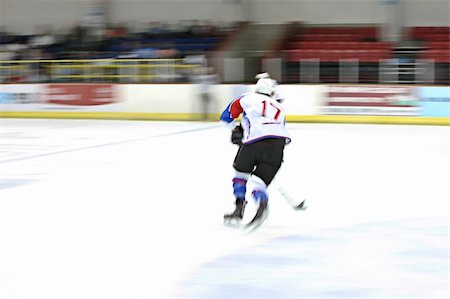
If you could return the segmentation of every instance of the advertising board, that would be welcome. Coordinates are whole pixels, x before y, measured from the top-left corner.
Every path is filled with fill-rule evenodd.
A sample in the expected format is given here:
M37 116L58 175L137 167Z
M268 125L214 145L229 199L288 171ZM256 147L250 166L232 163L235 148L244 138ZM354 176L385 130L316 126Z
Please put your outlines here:
M118 96L117 86L110 84L2 84L0 87L0 110L5 111L66 111L70 110L93 111L120 111L120 100Z
M391 116L417 116L420 112L419 102L415 87L393 86L328 86L325 91L324 98L324 102L322 108L322 113L332 115L368 115Z
M42 95L44 90L43 85L35 84L22 84L18 85L14 84L0 84L0 110L9 111L26 111L35 110L42 106L45 100Z
M202 102L198 92L199 87L195 84L0 84L0 117L71 118L172 120L197 120L203 112ZM288 84L278 86L277 91L284 100L283 105L286 112L288 122L341 123L422 124L427 125L450 125L450 91L448 87L429 86L337 85L319 85ZM220 115L230 102L246 92L254 90L254 84L249 85L239 84L218 84L212 88L212 101L209 107L209 120L218 120Z
M92 106L113 104L119 101L116 95L115 85L110 84L50 84L46 86L44 97L47 103L71 106Z
M421 116L430 117L450 117L450 87L418 87L418 93L420 97Z

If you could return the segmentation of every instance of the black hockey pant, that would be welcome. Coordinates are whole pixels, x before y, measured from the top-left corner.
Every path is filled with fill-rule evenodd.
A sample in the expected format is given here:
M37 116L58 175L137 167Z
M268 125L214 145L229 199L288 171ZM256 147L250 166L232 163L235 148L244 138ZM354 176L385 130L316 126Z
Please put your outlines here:
M269 139L263 139L253 143L240 146L234 161L233 166L238 172L250 173L262 179L268 187L271 182L280 168L283 161L283 156L285 144L285 139L267 138Z

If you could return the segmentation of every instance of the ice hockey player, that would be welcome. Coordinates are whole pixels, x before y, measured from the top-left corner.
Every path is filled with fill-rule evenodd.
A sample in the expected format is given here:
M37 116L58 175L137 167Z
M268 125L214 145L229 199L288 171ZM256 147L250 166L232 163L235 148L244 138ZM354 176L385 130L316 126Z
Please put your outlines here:
M256 228L262 224L266 218L269 198L267 188L280 168L283 161L284 148L291 140L285 127L286 123L284 110L280 103L273 98L276 81L267 76L258 79L254 92L245 93L237 99L231 102L223 112L220 118L232 131L231 136L231 142L239 146L233 165L236 172L232 181L235 200L235 209L233 213L224 215L224 223L239 222L243 219L246 202L247 182L251 181L253 188L251 195L258 207L255 216L246 226ZM236 120L241 115L240 125Z

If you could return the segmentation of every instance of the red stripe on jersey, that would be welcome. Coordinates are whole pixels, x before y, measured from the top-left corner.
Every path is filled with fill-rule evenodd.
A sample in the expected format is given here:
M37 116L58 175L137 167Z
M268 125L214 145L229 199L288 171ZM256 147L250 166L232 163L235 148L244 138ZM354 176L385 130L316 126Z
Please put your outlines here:
M231 117L235 119L235 118L239 117L240 114L243 113L243 109L240 103L240 99L242 98L240 98L236 100L231 104L229 109Z

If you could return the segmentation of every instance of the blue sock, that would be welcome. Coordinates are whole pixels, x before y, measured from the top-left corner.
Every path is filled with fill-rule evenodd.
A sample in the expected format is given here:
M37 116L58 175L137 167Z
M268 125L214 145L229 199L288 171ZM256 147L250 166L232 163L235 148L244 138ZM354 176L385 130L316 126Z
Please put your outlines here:
M262 190L256 190L252 192L253 198L254 198L256 202L268 201L268 197L266 192Z
M245 200L246 190L246 186L247 180L240 178L234 178L233 181L233 187L234 195L237 199L244 200Z

